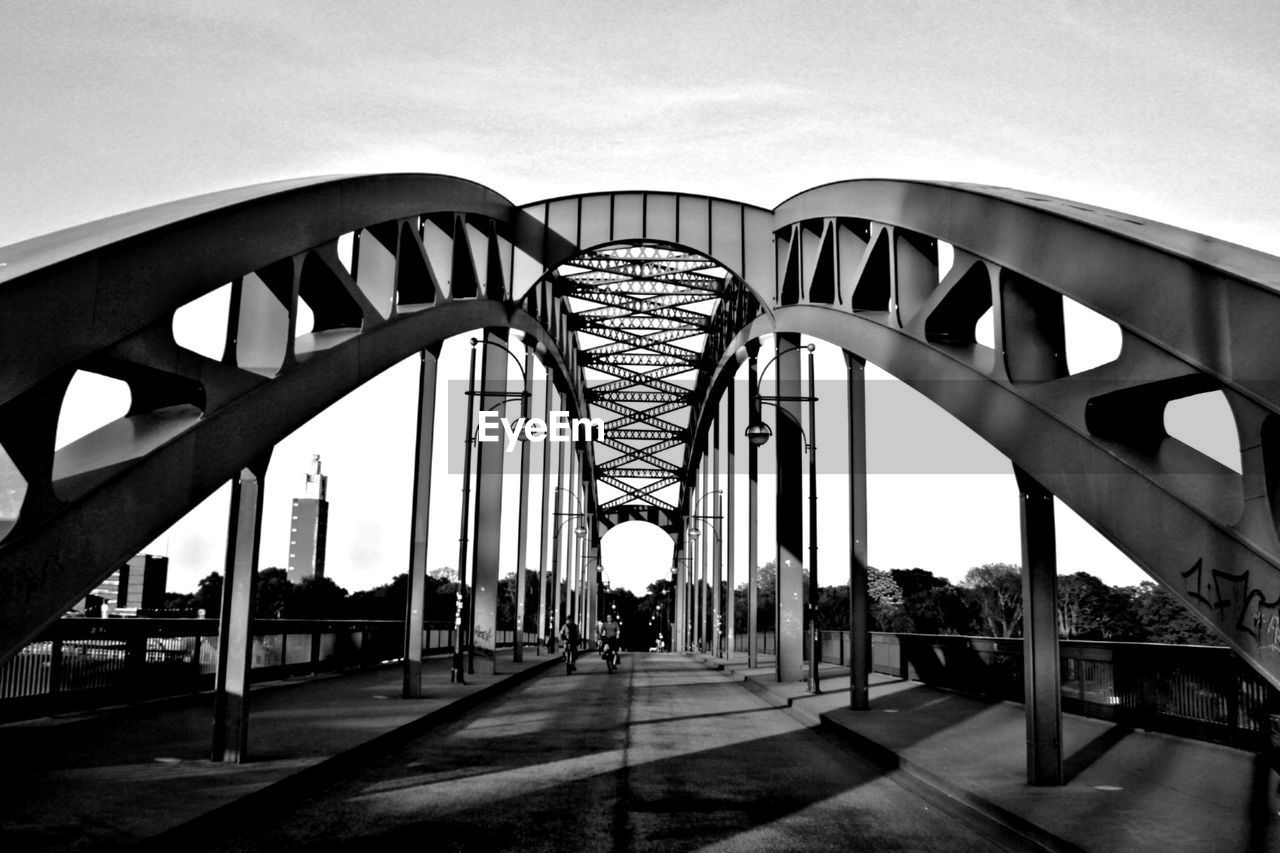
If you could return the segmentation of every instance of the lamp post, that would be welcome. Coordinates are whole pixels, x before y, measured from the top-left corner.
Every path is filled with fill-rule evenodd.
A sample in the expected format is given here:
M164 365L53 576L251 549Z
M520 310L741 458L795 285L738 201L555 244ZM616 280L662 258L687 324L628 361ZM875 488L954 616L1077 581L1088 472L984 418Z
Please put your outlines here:
M718 515L695 515L690 516L691 527L688 532L689 539L696 544L702 533L694 524L701 524L711 531L716 546L716 559L719 559L719 554L723 543L718 530L710 523L712 519L718 519ZM720 624L716 624L713 628L712 644L715 655L719 657L721 629ZM707 494L699 501L699 505L707 499L721 492L720 489ZM717 588L713 594L719 596L722 592Z
M719 514L699 515L697 511L705 501L715 496L723 494L723 490L717 489L703 495L694 505L689 518L690 522L695 523L699 522L705 525L711 520L720 518ZM695 545L701 533L696 527L691 527L688 533L689 538ZM719 559L721 542L718 531L711 525L712 532L715 536L717 550L715 559ZM713 642L718 651L718 633ZM699 617L705 621L706 616L703 612ZM719 589L714 593L719 596Z
M676 582L681 573L677 566L671 566L671 583L667 588L667 592L671 597L667 606L667 642L671 644L671 651L676 652L676 627Z
M451 683L466 683L463 671L462 631L464 611L466 604L466 574L471 468L471 438L474 416L474 407L472 403L474 395L476 348L477 341L473 338L471 344L467 401L467 417L464 439L465 443L458 565L458 584L455 614L454 641L451 668Z
M584 512L562 512L556 511L551 514L561 518L553 533L553 553L558 560L559 552L561 531L567 523L576 519L581 522L587 520ZM589 531L585 524L579 523L574 529L574 534L580 541L585 539ZM557 485L556 490L558 502L558 493L563 492L576 502L579 500L572 490ZM569 568L574 574L576 582L578 566L574 565ZM571 599L567 587L575 585L568 584L568 578L566 575L566 598ZM558 602L560 593L559 589L555 589L555 594ZM553 636L558 626L552 625ZM575 616L580 619L580 613L573 612Z
M820 692L819 665L821 645L817 622L819 588L818 583L816 489L816 404L814 362L815 345L811 343L801 347L793 346L785 350L779 350L760 372L764 373L770 365L785 353L800 349L808 349L809 395L765 395L760 393L759 379L751 389L750 421L744 433L750 443L757 448L769 441L772 431L761 417L761 406L766 403L773 405L778 412L792 418L800 430L808 454L809 496L809 545L810 557L807 613L810 635L809 690L814 693ZM809 431L807 437L796 416L778 404L782 402L807 402L809 406Z
M586 612L587 608L586 587L586 580L588 559L587 552L587 528L580 525L574 530L578 540L577 549L577 564L575 568L575 611L581 634L585 637L586 633Z
M497 397L497 402L484 408L495 410L518 400L525 407L530 393L524 389L528 381L522 382L522 390L518 392L475 390L475 366L477 350L479 345L495 347L514 360L524 380L526 372L521 360L508 348L496 341L470 338L471 352L469 370L467 425L464 435L465 444L459 563L459 587L461 595L455 620L456 627L451 680L464 684L460 669L462 657L461 632L462 608L465 604L467 612L467 673L474 674L475 645L474 641L476 613L474 590L476 586L477 560L471 566L471 601L467 603L465 574L468 533L472 446L476 443L477 429L473 430L474 416L473 398L479 397L483 406L484 398ZM477 517L481 510L478 504Z

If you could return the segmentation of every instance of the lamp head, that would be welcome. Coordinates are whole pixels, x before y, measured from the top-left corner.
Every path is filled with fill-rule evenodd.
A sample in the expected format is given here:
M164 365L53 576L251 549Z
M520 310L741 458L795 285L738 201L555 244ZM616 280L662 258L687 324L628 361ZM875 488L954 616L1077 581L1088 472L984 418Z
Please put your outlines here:
M762 421L754 421L748 425L744 433L752 445L758 447L767 443L772 435L772 431L770 427Z

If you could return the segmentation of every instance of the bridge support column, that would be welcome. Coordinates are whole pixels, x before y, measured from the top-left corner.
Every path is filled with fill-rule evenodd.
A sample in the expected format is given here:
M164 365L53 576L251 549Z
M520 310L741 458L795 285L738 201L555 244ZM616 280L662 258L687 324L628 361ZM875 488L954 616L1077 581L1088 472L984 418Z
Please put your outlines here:
M557 485L554 492L552 525L553 529L551 555L552 562L549 591L550 613L549 637L558 640L560 627L565 620L561 592L561 561L563 548L561 540L561 532L569 521L562 516L564 503L566 448L563 442L559 446L556 480ZM548 648L555 648L550 643Z
M700 552L698 579L698 616L697 647L699 652L705 653L709 652L708 616L710 568L709 563L711 538L709 526L704 523L705 519L698 519L695 523L699 532ZM702 515L706 515L707 500L710 496L710 444L709 435L703 439L703 449L700 474L702 495L699 505Z
M502 441L477 442L476 508L473 541L472 625L471 648L468 671L483 674L492 674L495 670L497 591L499 576L503 474L505 453ZM507 362L510 356L506 351L508 336L506 329L490 329L485 332L485 346L482 353L481 385L478 407L482 411L506 397Z
M529 468L530 442L524 439L521 443L520 469L519 476L517 555L515 562L516 572L516 622L513 634L513 662L523 662L523 637L527 592L527 570ZM532 347L526 343L523 367L524 371L523 396L521 402L521 416L528 419L531 409L532 383Z
M589 573L590 587L589 591L590 627L593 639L597 641L600 639L597 626L602 620L601 606L602 602L602 575L599 545L598 541L592 545L590 552Z
M850 651L850 709L867 710L869 706L869 678L871 663L867 553L866 456L865 427L866 420L865 361L845 351L844 355L847 377L847 403L849 463L850 603L851 644Z
M748 518L747 522L748 560L747 606L748 668L758 668L758 543L757 532L759 528L758 487L758 445L748 440ZM748 422L760 422L761 404L758 395L757 356L759 345L755 340L748 344L749 359L748 376Z
M1015 465L1015 473L1021 495L1023 647L1027 744L1027 778L1030 785L1051 786L1063 784L1061 724L1061 704L1057 623L1056 552L1053 495Z
M685 635L685 593L686 577L688 569L688 550L685 544L687 531L681 534L678 540L678 546L675 553L674 600L674 608L670 631L673 653L682 653L685 649L684 639Z
M211 759L216 762L243 763L247 758L249 711L249 680L252 657L252 600L256 578L263 503L263 484L270 456L269 451L244 469L232 484L228 536L219 626L218 662L215 680L214 713Z
M802 394L800 355L800 336L794 332L775 336L781 354L776 360L779 413L777 419L776 459L777 495L776 503L777 569L777 632L776 673L779 682L804 680L804 569L802 561L803 537L803 481L804 461L802 457L801 408L798 399Z
M551 442L544 440L542 455L541 488L541 498L539 504L540 522L539 544L537 561L539 590L538 595L536 654L540 654L549 635L548 628L548 554L547 549L548 525L557 519L549 514L549 498L551 491ZM545 393L544 417L549 423L553 388L550 375L546 375L544 379Z
M437 370L440 345L436 344L423 351L420 356L419 398L416 425L410 554L406 587L406 615L402 697L418 699L421 695L421 677L423 646L423 633L432 466Z
M722 547L721 534L722 496L720 492L720 461L721 443L720 436L722 425L718 412L713 426L714 434L712 457L712 491L716 493L712 501L713 511L711 527L714 534L712 543L713 553L711 568L712 572L711 587L712 602L711 613L711 642L713 655L718 658L724 654L721 645L723 635L722 612Z
M585 524L585 518L579 516L572 524L569 530L570 539L568 543L566 558L566 612L578 625L581 632L582 624L582 617L578 602L580 567L580 556L583 538L577 534L577 527ZM576 446L571 446L570 459L570 491L572 512L582 513L579 486L579 479L581 472Z
M728 383L726 437L726 515L725 519L726 537L726 615L725 619L726 637L726 659L732 660L735 651L736 635L735 547L735 486L736 482L735 455L736 438L735 429L735 384L732 380Z

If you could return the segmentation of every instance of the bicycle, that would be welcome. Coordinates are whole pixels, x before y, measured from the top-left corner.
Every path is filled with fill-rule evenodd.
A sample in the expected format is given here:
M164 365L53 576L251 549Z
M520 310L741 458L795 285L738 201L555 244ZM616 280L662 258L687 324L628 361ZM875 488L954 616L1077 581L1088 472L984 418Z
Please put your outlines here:
M603 644L601 655L605 661L610 675L614 673L620 664L620 652L615 644L607 641Z
M576 670L575 661L576 657L575 652L575 646L571 643L563 643L564 648L563 657L566 668L566 676L571 674Z

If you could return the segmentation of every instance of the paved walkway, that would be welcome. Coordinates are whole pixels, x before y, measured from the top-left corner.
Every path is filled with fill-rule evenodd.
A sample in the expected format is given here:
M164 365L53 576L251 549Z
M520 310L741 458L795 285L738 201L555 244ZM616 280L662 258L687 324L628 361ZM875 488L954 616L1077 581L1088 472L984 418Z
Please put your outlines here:
M1027 849L981 831L891 781L843 742L806 725L718 673L680 655L627 654L616 674L608 674L598 656L586 656L573 676L555 670L523 684L448 725L438 727L352 769L322 789L237 818L198 836L180 838L183 853L416 850L533 853L540 851L614 851L620 853L703 851L940 851L970 853Z
M985 701L874 673L868 712L848 710L848 670L824 664L821 695L810 694L805 683L777 684L770 659L759 669L748 669L741 655L731 662L699 656L706 662L810 723L838 730L870 754L1011 828L1051 850L1142 851L1215 851L1280 851L1280 820L1277 816L1277 776L1264 759L1249 752L1158 733L1131 730L1103 721L1064 714L1064 760L1068 783L1058 788L1033 787L1026 784L1025 719L1021 703Z
M513 672L530 673L549 658L530 655L519 669L504 657L497 677L476 677L468 686L448 684L448 659L429 660L424 671L425 699L401 700L399 667L262 685L254 689L248 764L218 765L207 760L211 721L209 695L0 725L0 749L6 773L0 774L0 843L4 850L102 850L160 836L176 827L219 827L223 816L269 796L275 802L291 790L309 799L308 785L353 773L369 761L514 685ZM909 788L928 788L937 799L963 804L1049 850L1198 851L1280 851L1276 793L1280 778L1251 753L1068 715L1063 718L1069 783L1059 788L1031 788L1025 782L1025 725L1020 704L984 701L876 675L868 713L847 711L847 671L824 665L823 694L810 696L804 683L777 685L771 667L748 671L743 663L700 659L711 682L743 682L768 704L786 708L798 721L841 734L890 769L889 776ZM700 737L723 726L723 720L709 715ZM663 731L640 720L639 731ZM507 725L544 725L512 718ZM584 720L594 712L583 704Z
M110 709L51 717L0 725L0 749L4 770L0 779L0 848L9 851L108 849L134 843L199 818L217 824L219 809L271 786L307 780L307 770L327 762L356 760L362 753L465 708L503 688L512 674L527 672L550 659L527 650L523 664L512 664L510 650L499 653L498 676L469 676L467 685L449 684L449 658L433 658L423 662L424 699L400 699L402 676L399 666L256 685L250 697L249 762L237 765L211 762L212 693Z

